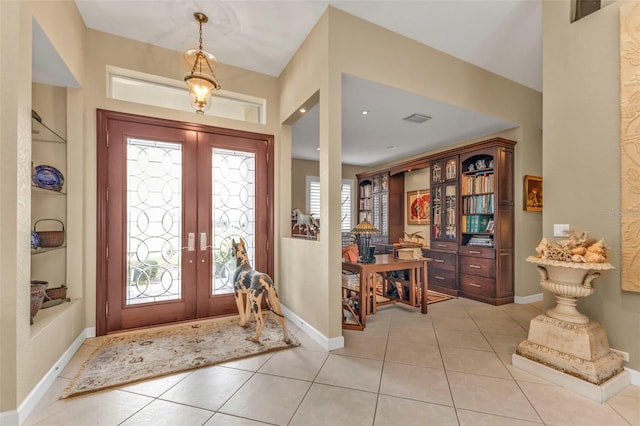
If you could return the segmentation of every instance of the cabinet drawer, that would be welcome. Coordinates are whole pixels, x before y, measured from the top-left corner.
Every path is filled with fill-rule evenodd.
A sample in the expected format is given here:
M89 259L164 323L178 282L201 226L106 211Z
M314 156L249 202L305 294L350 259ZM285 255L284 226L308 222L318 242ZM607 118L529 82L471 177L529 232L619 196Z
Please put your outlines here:
M486 247L468 246L461 246L459 251L460 255L486 258L495 259L495 249Z
M460 256L460 272L463 274L475 275L492 278L495 277L495 260L491 259L477 258L465 256Z
M456 252L458 247L458 246L457 242L437 241L431 241L430 243L430 247L431 249L442 250L447 250Z
M457 257L455 253L450 253L434 251L430 250L426 252L426 256L434 259L429 264L429 269L434 269L450 271L455 271L456 267Z
M495 295L495 279L491 278L465 274L461 273L460 276L460 290L464 292L469 293L492 297Z
M428 281L429 285L433 284L441 287L445 287L453 289L457 289L456 276L455 271L451 271L443 270L435 268L428 268Z

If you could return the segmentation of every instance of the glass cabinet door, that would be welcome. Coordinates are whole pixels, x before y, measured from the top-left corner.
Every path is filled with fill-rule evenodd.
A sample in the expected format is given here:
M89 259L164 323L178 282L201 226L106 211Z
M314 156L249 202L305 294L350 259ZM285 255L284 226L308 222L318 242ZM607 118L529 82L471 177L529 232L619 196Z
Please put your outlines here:
M432 239L438 239L442 238L442 229L441 225L442 221L442 186L433 186L431 189L432 211L431 226L431 235Z
M445 224L445 234L444 238L449 239L456 239L457 228L456 227L457 220L456 219L457 212L456 199L456 184L445 185L445 218L444 216Z

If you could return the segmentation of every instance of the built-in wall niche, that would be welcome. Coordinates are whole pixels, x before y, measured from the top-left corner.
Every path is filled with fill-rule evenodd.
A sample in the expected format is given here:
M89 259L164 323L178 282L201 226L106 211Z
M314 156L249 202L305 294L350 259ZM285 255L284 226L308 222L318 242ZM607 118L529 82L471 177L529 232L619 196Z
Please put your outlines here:
M301 106L286 122L291 125L291 237L315 240L319 238L321 221L320 214L320 151L319 128L319 98L316 94Z

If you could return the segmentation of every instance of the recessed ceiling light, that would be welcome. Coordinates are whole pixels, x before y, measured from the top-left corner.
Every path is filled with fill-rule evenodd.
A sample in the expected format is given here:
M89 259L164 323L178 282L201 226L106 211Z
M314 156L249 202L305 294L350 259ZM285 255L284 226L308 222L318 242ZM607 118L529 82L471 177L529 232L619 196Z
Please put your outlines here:
M393 145L391 145L386 147L388 148L386 149L391 150L396 149L397 147Z
M318 146L317 151L320 151L320 148Z
M369 110L362 110L361 113L363 115L367 115L369 112Z
M298 111L301 113L305 113L306 111L306 109L304 108L302 108Z

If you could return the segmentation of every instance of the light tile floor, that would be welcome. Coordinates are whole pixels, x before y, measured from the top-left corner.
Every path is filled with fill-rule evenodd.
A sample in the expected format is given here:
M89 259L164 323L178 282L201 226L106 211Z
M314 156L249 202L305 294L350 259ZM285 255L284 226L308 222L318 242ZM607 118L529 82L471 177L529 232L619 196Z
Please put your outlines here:
M300 348L272 353L66 400L57 399L90 351L91 347L83 346L57 379L50 390L26 421L24 425L265 425L448 425L631 425L640 426L640 387L630 386L604 404L594 402L511 366L511 356L517 344L526 338L530 319L541 313L541 304L492 306L465 299L455 299L429 305L429 315L422 315L414 309L399 305L381 307L377 314L368 317L366 331L345 331L345 348L327 353L292 323L289 327L302 343Z

